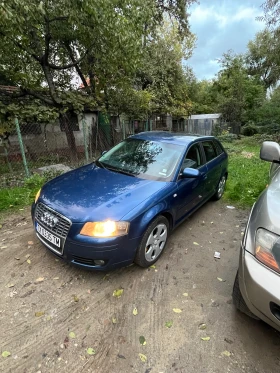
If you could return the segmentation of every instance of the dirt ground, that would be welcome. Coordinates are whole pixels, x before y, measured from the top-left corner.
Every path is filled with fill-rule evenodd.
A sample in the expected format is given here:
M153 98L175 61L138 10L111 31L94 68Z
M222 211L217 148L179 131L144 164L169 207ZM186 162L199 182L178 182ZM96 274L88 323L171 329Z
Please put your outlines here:
M85 271L64 263L44 248L34 235L28 210L6 218L0 231L0 372L23 373L43 372L144 373L212 373L238 372L255 373L280 372L280 335L264 323L253 320L237 312L232 305L231 295L232 287L237 268L240 242L248 212L227 208L226 203L221 202L210 202L177 229L172 235L164 253L154 268L144 270L134 265L107 274ZM112 295L115 289L123 289L123 294L118 299ZM214 251L221 252L221 259L214 259ZM8 351L11 355L5 358L1 356L3 351ZM206 324L206 329L201 329L201 323ZM173 309L182 310L178 314ZM209 341L200 339L210 337Z

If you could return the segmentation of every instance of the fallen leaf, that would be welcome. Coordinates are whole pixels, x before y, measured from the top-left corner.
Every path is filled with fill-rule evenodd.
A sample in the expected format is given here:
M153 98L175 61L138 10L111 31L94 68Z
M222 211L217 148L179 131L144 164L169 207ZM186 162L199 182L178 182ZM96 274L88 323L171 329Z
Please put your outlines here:
M70 332L69 335L69 336L71 339L75 339L76 337L76 336L74 332Z
M147 356L143 354L139 353L139 356L142 362L146 362L147 360Z
M92 348L87 348L87 354L92 355L94 355L96 353L94 349Z
M205 330L207 326L206 325L205 323L200 323L202 324L199 324L198 328L201 330Z
M146 345L146 341L144 336L140 336L139 339L140 344L144 346Z
M1 230L2 226L0 223L0 228Z
M102 280L104 281L105 280L109 277L109 274L106 274L103 278Z
M8 247L6 246L1 246L1 249L6 249Z
M3 351L2 353L2 357L4 357L5 358L10 356L12 354L8 351Z
M74 302L78 302L79 300L78 296L76 295L74 295L73 298L74 298Z
M54 277L53 280L59 280L59 277Z
M157 267L154 265L152 265L149 267L155 269Z
M135 317L138 313L138 311L136 307L133 309L133 314Z
M183 293L183 296L187 297L188 295L188 293Z
M15 284L8 284L8 288L11 288L15 286Z
M223 232L220 232L220 234L223 234Z
M28 254L24 256L26 257L24 258L28 259L30 256L30 254Z
M27 259L27 263L30 264L31 264L31 260L29 259Z
M193 242L193 244L198 246L200 245L196 242Z
M169 322L168 320L165 324L165 325L167 328L171 328L173 324L173 322L171 319Z
M28 241L28 245L33 245L33 241Z
M205 341L209 341L210 339L210 337L208 336L206 337L201 337L201 340Z
M35 316L38 317L40 317L44 315L46 313L43 311L37 311L36 313L35 311Z
M173 308L173 312L177 313L181 313L182 311L182 310L177 308Z
M16 260L20 260L20 258L18 257L13 258Z
M226 350L221 353L221 354L225 356L230 357L231 355L232 354L228 351Z
M217 280L221 282L225 281L221 278L217 277Z
M35 282L37 283L42 282L44 281L44 277L40 277L38 278L37 278Z
M49 314L46 318L47 321L50 321L52 318Z
M123 289L116 289L118 290L114 290L113 295L113 296L118 298L121 297L122 293L123 295Z
M115 324L117 323L117 319L116 318L112 318L112 323Z

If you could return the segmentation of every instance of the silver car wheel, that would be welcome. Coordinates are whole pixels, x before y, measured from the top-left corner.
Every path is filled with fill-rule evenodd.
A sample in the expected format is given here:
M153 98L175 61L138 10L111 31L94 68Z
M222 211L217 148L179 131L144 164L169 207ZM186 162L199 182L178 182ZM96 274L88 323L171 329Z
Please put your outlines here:
M226 183L226 177L224 176L220 179L219 183L217 193L218 198L221 198L224 192Z
M160 254L164 248L166 243L167 239L168 230L166 225L162 223L160 223L154 228L150 234L146 243L145 250L145 259L149 262L151 262L155 260Z

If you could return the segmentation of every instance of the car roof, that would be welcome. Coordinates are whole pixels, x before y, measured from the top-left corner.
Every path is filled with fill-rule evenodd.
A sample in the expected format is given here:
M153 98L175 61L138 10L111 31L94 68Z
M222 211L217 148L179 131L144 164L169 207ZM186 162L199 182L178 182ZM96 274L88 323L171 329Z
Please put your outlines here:
M129 138L136 138L144 140L155 141L172 143L174 144L186 146L195 141L196 140L201 139L205 140L209 139L210 140L214 139L214 136L207 136L191 134L176 132L178 133L163 131L150 131L148 132L143 132L132 136Z

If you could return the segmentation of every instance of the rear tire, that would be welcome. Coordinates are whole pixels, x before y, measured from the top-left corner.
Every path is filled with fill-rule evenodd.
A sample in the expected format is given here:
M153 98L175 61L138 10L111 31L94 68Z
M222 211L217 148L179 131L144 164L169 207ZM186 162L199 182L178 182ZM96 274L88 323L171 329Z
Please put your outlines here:
M215 193L213 197L213 200L220 200L223 195L225 190L226 182L227 178L226 175L222 175L220 179Z
M143 236L135 257L134 262L140 266L146 268L154 264L158 259L161 255L166 245L167 240L169 235L169 221L165 217L160 215L154 220L150 224L146 230Z
M252 313L247 306L242 295L240 290L239 283L238 272L237 272L233 288L232 296L233 300L233 304L235 305L238 310L250 317L254 319L259 320L259 318Z

